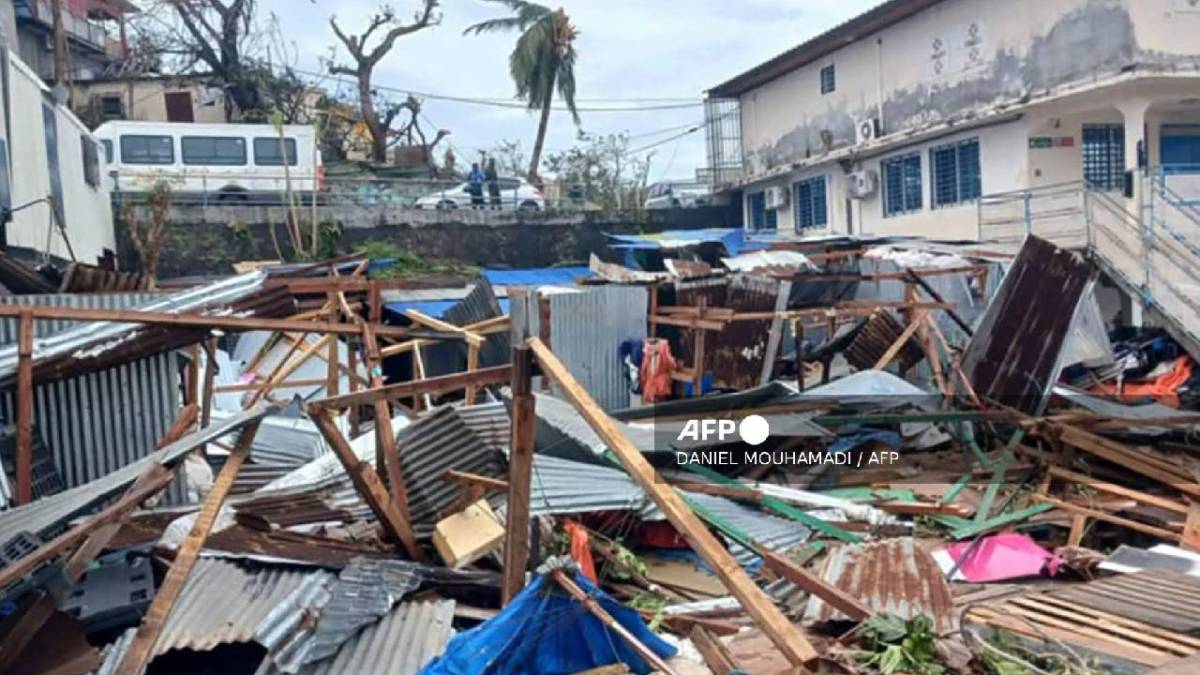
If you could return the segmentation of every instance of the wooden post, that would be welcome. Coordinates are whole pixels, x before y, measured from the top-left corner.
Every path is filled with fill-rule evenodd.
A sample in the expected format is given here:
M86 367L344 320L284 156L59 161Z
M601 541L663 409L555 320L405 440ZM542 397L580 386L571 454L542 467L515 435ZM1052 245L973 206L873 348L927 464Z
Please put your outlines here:
M677 671L673 669L660 657L652 650L643 644L601 607L597 601L586 593L560 568L553 571L553 579L581 604L594 616L623 640L640 656L658 671L667 675L675 675Z
M348 338L347 342L348 360L348 365L352 375L349 379L349 392L354 393L358 391L360 386L357 377L353 376L358 370L358 351L356 341L352 338ZM357 438L361 434L360 423L361 423L359 406L350 406L349 413L350 435L351 439Z
M16 505L28 504L32 499L33 427L34 410L33 405L34 392L32 356L33 352L33 313L26 309L19 316L17 398L17 451L16 464L17 494Z
M115 672L119 675L141 675L150 659L154 646L174 604L178 598L212 528L223 503L241 466L247 457L261 420L255 420L242 429L234 448L227 459L214 483L211 491L204 501L191 530L179 548L162 584L155 595Z
M470 343L468 347L467 363L466 368L467 372L473 372L477 370L479 366L480 346L475 343ZM477 394L478 387L470 384L465 389L464 397L466 405L473 405Z
M697 327L694 332L693 357L694 361L693 368L692 397L700 397L702 391L705 366L705 335L707 330ZM707 306L707 298L700 296L698 308L700 321L704 319Z
M508 604L524 587L525 575L528 564L530 523L529 518L530 496L530 483L533 463L536 422L535 415L535 399L532 392L533 359L529 346L519 345L512 348L513 379L512 388L511 446L507 490L507 514L502 587L503 604Z
M327 396L334 396L338 394L340 373L339 369L340 363L339 342L336 336L332 336L328 346L327 361L326 383L325 387ZM332 324L339 321L339 308L336 294L331 293L328 298L332 307L329 320ZM354 379L352 373L350 379Z
M707 528L675 490L659 482L654 470L641 453L547 347L535 338L529 342L541 371L555 381L567 399L614 453L632 478L637 482L694 550L702 557L759 626L791 663L801 665L819 656L799 629L788 620L745 572L737 561Z
M551 316L550 297L539 294L535 294L539 316L538 329L538 336L542 343L550 348L552 344L551 335ZM541 390L544 392L549 392L551 388L549 378L543 375L541 379Z
M194 344L189 349L190 356L184 376L185 378L185 387L184 404L191 404L198 403L199 397L198 387L200 382L199 371L199 358L200 350L198 344Z
M202 395L200 428L207 428L210 423L213 400L213 392L216 364L217 340L216 336L210 336L205 343L205 350L206 356L203 391Z
M410 517L405 482L396 445L395 432L392 424L391 409L387 399L382 398L375 401L376 466L382 467L390 490L392 504L407 524ZM363 336L367 363L373 388L383 386L382 361L372 324L363 324ZM417 560L421 554L414 543L411 552Z
M408 517L397 509L378 475L367 462L360 460L336 426L328 410L310 405L308 413L347 472L358 492L368 504L385 530L392 539L402 545L413 559L423 561L425 556L417 545Z

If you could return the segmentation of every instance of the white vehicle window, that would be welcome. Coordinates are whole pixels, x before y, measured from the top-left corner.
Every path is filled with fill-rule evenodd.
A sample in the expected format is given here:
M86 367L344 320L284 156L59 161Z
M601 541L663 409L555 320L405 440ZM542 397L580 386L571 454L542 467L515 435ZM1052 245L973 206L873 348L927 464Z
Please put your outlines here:
M518 179L510 178L498 178L497 181L499 188L503 190L515 190L520 186L520 182Z
M120 137L120 145L121 161L126 164L142 164L165 165L174 164L174 144L171 136L146 135L125 135Z
M283 166L280 138L259 137L254 139L254 159L256 165L265 166ZM298 164L297 147L295 138L285 138L283 144L287 157L288 166L294 166Z
M247 160L246 144L244 139L235 137L190 137L186 136L181 138L181 156L184 164L191 165L213 165L236 166L245 165Z

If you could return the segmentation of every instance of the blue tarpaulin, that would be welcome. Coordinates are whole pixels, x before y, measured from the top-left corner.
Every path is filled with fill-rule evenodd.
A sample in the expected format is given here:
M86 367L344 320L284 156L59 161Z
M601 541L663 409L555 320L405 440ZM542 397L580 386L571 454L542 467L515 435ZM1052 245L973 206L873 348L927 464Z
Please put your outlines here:
M588 267L578 266L569 267L536 268L528 269L485 269L483 274L493 286L533 286L556 285L574 285L576 280L581 277L589 277L594 275Z
M606 627L579 602L565 593L552 579L545 575L539 577L507 605L498 615L477 627L456 636L448 644L443 654L423 669L420 675L504 675L508 674L553 675L577 672L622 662L634 673L648 673L652 669L624 640ZM677 651L647 628L637 612L621 605L576 571L574 581L640 642L665 660Z
M667 230L662 232L649 234L605 234L611 240L610 247L616 249L645 250L654 250L680 248L707 243L721 243L731 257L746 251L766 249L768 244L764 242L748 241L745 236L745 231L740 229L706 228L689 230Z
M445 300L395 301L384 303L384 309L401 316L406 310L415 309L429 316L436 318L443 318L446 311L461 302L461 298ZM508 314L509 308L509 302L507 298L498 298L498 303L502 314Z

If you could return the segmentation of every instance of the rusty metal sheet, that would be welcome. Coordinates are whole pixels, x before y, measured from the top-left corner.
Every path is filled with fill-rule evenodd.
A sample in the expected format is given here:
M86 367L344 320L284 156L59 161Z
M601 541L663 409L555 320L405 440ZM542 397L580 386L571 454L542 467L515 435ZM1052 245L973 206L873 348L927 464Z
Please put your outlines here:
M988 308L963 357L962 369L978 396L996 401L1030 414L1039 414L1043 409L1051 388L1058 378L1063 365L1060 356L1082 297L1095 276L1094 267L1071 252L1031 235L1026 240Z
M906 328L887 310L880 310L870 316L845 351L845 357L851 365L860 370L872 369L888 350L901 336ZM902 371L907 371L925 358L924 352L915 339L911 336L900 349L896 356Z
M735 389L748 389L770 380L783 331L783 320L778 318L758 321L732 321L721 331L709 331L705 338L705 371L712 376L717 386ZM785 310L791 282L744 274L729 277L690 282L677 282L676 287L676 304L698 306L702 297L709 307L720 307L740 312L776 312ZM693 330L680 330L681 338L680 351L684 364L694 364Z
M1147 570L1140 572L1123 575L1047 592L1050 597L1146 623L1165 629L1193 634L1200 632L1200 579L1189 575L1163 570Z
M930 617L939 633L957 630L957 620L952 594L942 572L930 554L911 538L905 537L872 543L844 546L832 550L825 559L821 572L822 579L858 599L876 612L890 614L907 620L922 614ZM850 620L816 596L810 597L803 616L806 623Z

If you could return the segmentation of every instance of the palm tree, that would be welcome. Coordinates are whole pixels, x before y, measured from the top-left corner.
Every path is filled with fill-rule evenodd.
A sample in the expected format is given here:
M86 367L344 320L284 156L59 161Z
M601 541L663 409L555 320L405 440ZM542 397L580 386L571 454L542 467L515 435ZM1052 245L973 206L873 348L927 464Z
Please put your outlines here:
M577 32L563 9L552 10L545 6L524 0L484 0L503 4L513 11L513 16L480 22L467 28L463 34L515 30L521 33L509 58L510 74L517 88L516 96L525 100L530 110L540 110L540 120L530 163L529 181L540 184L538 171L555 90L565 103L575 123L579 125L579 117L575 104L575 88L574 67L576 55L573 45Z

